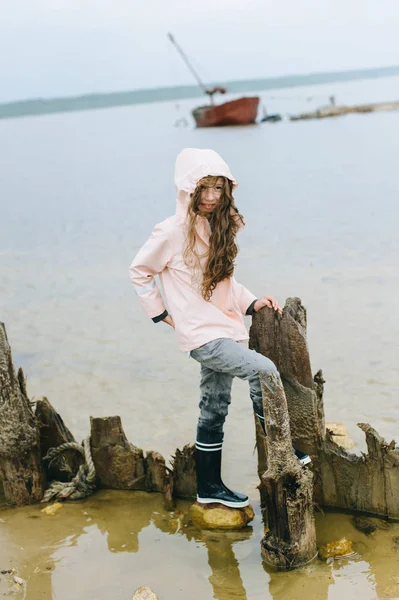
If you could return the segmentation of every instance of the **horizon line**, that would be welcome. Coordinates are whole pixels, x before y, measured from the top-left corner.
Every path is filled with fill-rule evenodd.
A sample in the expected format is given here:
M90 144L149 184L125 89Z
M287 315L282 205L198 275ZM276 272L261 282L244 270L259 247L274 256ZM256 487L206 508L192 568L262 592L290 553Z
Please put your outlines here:
M167 86L163 85L159 86L143 87L123 90L88 92L54 96L36 96L5 101L0 101L0 107L15 104L34 102L48 102L60 100L70 100L100 96L105 96L129 94L150 93L174 90L178 89L187 91L195 89L199 90L199 95L203 95L197 84L176 84L178 85ZM222 85L251 84L255 82L272 81L276 81L294 78L305 78L315 76L363 73L371 74L382 70L391 71L399 71L399 65L393 65L374 67L367 67L340 70L312 71L304 73L277 75L262 77L258 77L220 81L206 82L206 86L218 84Z
M165 86L122 91L95 92L70 96L63 96L44 98L33 98L0 103L0 120L5 119L102 109L153 103L178 101L203 97L204 93L198 85L185 85ZM263 91L317 85L341 83L359 80L372 79L395 76L399 75L399 64L387 67L378 67L337 71L326 71L258 78L234 80L207 84L208 85L219 85L227 88L230 94L242 94L253 93L258 94Z

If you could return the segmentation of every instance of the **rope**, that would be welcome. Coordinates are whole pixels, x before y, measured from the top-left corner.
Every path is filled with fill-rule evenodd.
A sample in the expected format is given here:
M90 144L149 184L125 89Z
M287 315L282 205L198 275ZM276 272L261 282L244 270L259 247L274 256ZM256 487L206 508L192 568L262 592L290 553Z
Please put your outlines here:
M85 458L85 463L80 466L76 475L70 482L53 481L50 486L46 491L41 502L48 502L54 499L63 500L68 499L75 500L84 498L92 494L96 488L96 473L91 454L90 437L84 439L82 446L75 442L68 442L49 450L44 460L48 460L50 466L54 459L66 450L72 449L77 451Z
M48 467L50 467L55 458L64 451L69 449L73 449L77 451L85 458L85 452L83 446L75 442L68 442L56 447L50 448L47 453L43 460L48 460L49 462Z

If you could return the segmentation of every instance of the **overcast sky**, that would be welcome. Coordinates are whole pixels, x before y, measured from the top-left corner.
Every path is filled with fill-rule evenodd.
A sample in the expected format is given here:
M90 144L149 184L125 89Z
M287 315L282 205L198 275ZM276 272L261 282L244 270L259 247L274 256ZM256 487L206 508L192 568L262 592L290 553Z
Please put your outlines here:
M399 0L0 0L0 101L37 97L46 97L194 83L193 79L165 36L171 30L206 80L238 79L320 71L394 65L399 63Z

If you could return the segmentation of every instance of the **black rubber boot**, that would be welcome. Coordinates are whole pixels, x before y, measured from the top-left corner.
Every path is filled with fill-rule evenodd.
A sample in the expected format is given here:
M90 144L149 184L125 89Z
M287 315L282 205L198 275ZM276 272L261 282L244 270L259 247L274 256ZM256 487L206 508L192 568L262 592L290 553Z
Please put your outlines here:
M200 503L206 504L215 503L220 503L228 507L235 508L242 508L249 504L248 496L229 490L224 484L221 478L221 465L222 453L223 433L213 432L198 428L197 432L196 449L197 500Z
M264 435L266 435L265 421L264 417L257 413L255 413L258 418L258 420L262 428Z
M311 459L308 454L305 453L294 447L293 446L294 453L295 455L298 459L302 466L304 466L311 463L312 462Z

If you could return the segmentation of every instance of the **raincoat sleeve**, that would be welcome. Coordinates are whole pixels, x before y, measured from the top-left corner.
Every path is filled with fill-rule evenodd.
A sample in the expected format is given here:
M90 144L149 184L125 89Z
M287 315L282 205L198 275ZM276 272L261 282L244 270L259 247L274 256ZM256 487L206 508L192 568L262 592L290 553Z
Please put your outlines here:
M233 288L235 297L237 301L242 314L245 315L252 315L254 311L254 305L257 299L255 295L253 294L246 288L241 284L237 282L233 276Z
M136 293L145 312L154 322L158 322L164 319L168 314L159 289L155 281L155 275L160 273L164 270L171 258L172 254L171 245L163 228L156 225L150 237L141 248L134 259L129 269L129 275Z

